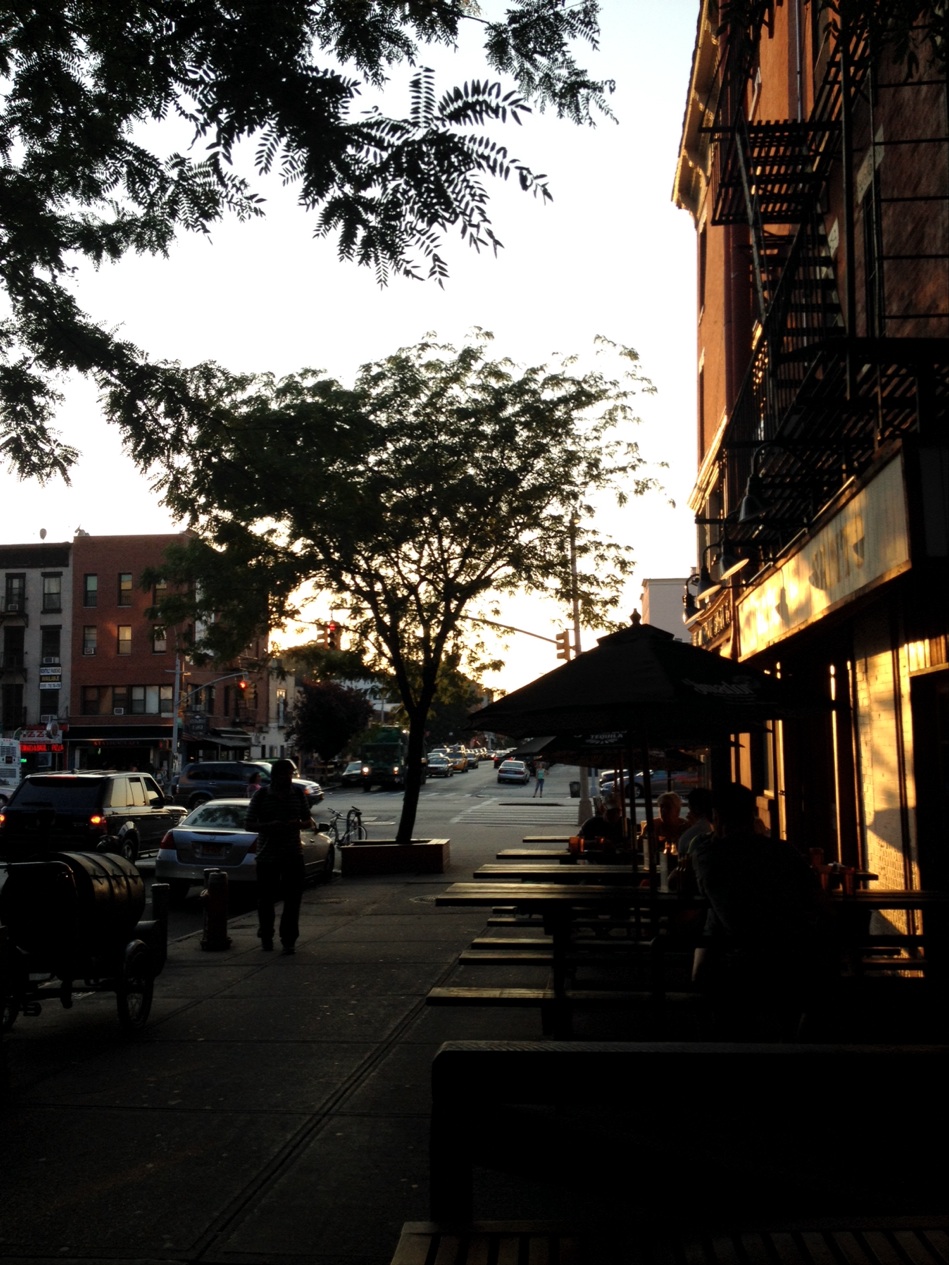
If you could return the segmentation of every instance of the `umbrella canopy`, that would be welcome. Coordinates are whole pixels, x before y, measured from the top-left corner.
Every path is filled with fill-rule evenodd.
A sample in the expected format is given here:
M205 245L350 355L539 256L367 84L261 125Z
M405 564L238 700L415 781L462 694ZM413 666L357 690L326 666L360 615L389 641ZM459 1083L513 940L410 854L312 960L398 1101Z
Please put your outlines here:
M563 734L584 738L587 759L597 750L619 752L633 744L637 747L696 746L723 735L752 729L767 721L831 708L830 700L803 693L797 685L676 639L666 631L638 621L638 615L629 627L600 638L596 647L471 715L469 725L509 734Z

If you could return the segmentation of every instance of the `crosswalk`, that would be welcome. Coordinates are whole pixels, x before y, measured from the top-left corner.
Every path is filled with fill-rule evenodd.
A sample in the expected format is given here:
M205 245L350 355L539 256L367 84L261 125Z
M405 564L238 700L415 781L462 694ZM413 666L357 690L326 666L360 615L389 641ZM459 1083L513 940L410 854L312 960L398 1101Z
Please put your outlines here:
M457 823L488 825L513 825L531 832L560 833L577 827L577 801L568 798L532 799L517 800L501 796L477 800L451 819Z

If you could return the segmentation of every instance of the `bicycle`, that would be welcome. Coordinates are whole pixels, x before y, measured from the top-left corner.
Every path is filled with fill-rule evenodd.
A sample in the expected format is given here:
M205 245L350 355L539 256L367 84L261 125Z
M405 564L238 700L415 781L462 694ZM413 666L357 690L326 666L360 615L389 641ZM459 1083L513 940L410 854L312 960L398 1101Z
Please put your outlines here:
M325 833L329 834L337 846L344 846L357 841L368 839L368 831L363 824L361 811L353 805L344 816L341 812L333 810L329 823L320 823L320 829ZM339 824L345 821L345 829L341 829Z

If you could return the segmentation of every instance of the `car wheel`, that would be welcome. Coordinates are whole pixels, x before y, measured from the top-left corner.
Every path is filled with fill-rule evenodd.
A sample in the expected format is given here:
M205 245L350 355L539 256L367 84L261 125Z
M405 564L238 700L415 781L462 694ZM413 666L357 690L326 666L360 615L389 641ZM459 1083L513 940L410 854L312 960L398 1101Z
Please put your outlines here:
M121 855L128 861L134 864L137 861L139 853L138 842L134 836L127 836L121 840L120 849Z
M154 970L152 956L146 945L139 941L129 946L126 952L116 994L118 1017L122 1026L128 1030L136 1030L144 1026L149 1016L152 1003L154 983Z
M207 802L212 798L210 794L199 792L191 796L188 805L189 811Z

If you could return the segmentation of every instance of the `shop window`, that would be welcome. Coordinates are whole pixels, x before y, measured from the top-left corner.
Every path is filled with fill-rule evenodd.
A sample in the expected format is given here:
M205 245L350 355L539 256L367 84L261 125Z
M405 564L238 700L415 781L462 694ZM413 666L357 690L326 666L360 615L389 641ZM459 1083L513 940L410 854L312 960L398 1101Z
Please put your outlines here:
M132 652L132 628L128 625L119 625L117 629L117 654L121 656L129 656Z

